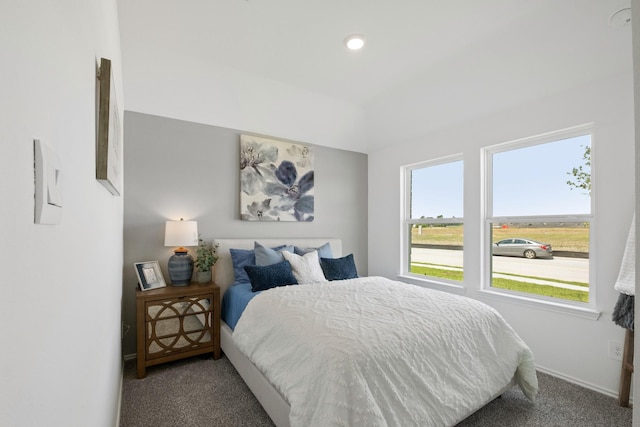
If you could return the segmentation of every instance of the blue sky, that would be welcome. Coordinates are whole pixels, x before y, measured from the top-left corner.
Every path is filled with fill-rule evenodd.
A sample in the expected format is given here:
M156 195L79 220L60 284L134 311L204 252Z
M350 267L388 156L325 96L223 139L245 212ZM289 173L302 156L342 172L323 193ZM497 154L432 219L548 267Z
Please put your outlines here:
M441 214L446 218L456 217L463 218L463 161L456 161L449 163L418 169L412 171L412 218L429 217L436 217Z
M568 174L573 168L584 164L583 155L586 146L590 145L590 136L586 135L494 154L493 161L494 201L494 216L588 214L590 210L590 197L581 189L571 189L566 180L576 180ZM463 217L463 162L459 161L416 170L412 174L412 191L413 197L412 218L442 216L446 217Z

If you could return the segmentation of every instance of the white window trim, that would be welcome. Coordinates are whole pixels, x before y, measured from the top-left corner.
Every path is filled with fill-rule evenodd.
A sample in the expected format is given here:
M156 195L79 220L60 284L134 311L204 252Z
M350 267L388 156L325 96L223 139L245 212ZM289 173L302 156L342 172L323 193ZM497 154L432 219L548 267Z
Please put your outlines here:
M424 276L416 274L410 272L409 244L410 240L408 233L408 225L412 224L445 223L463 223L464 228L464 218L433 218L411 219L411 172L416 169L435 166L460 161L464 162L463 153L452 155L402 166L401 171L402 186L401 197L400 244L400 261L399 269L400 273L397 277L419 286L432 287L434 286L442 290L451 291L455 293L464 294L466 289L462 284L463 282L454 281L428 276ZM463 204L464 202L464 188L463 190Z
M537 297L530 297L531 294L517 293L512 291L507 294L507 291L491 288L478 291L477 296L482 299L493 300L518 304L529 307L573 316L590 320L598 320L601 314L600 310L586 305L578 306L569 303L565 303L558 299L548 300Z
M595 284L596 280L596 263L590 261L589 270L589 303L584 303L550 298L491 287L491 259L489 226L495 222L531 222L552 221L556 219L560 221L574 220L589 222L590 242L589 254L591 260L596 258L597 246L593 244L596 226L594 217L595 207L594 186L591 187L591 213L582 215L558 215L538 216L492 217L493 197L492 174L488 173L492 168L492 155L498 153L579 136L590 135L592 153L595 141L595 131L593 123L589 123L562 130L485 147L481 149L483 162L481 169L483 184L483 192L482 196L483 208L481 234L482 247L481 252L481 288L477 295L493 299L513 302L533 307L594 320L599 318L601 311L597 309ZM591 161L591 181L594 182L594 160L592 156Z
M438 279L434 277L418 275L413 273L408 273L395 276L400 280L410 284L426 288L439 290L451 293L462 295L466 294L467 289L461 282L453 281L446 281L442 279Z
M591 142L593 147L595 131L594 123L588 123L560 130L549 132L542 134L510 141L488 146L481 149L484 152L498 153L506 151L510 151L517 148L523 148L556 141L590 134L592 138ZM591 170L593 174L593 164Z

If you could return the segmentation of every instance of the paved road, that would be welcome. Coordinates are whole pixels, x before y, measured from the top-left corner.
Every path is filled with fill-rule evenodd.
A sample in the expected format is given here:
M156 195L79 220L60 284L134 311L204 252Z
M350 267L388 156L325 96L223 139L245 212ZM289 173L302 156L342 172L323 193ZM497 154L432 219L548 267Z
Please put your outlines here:
M493 256L493 271L501 273L514 274L585 283L589 283L589 259L556 257L552 259L534 259L530 260L525 258ZM412 248L412 261L453 266L462 266L463 251L436 249Z

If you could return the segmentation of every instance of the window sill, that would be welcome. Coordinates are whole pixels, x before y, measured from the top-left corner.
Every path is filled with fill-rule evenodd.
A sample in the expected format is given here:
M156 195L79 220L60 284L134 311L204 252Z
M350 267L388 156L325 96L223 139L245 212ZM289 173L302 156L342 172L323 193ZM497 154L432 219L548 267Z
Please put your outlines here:
M477 292L478 299L488 299L519 304L533 308L569 315L590 320L598 320L602 312L592 307L581 307L569 304L559 302L542 300L519 295L509 294L492 290L488 290L484 289Z
M402 281L415 285L427 288L434 289L456 294L463 295L466 293L466 288L462 285L430 279L424 278L420 276L406 275L398 275L397 278Z

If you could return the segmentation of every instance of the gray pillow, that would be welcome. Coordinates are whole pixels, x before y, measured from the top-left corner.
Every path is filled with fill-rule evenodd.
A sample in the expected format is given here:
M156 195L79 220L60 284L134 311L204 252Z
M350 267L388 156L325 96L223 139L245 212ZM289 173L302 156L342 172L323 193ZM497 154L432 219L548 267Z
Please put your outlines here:
M280 246L272 248L267 247L263 245L256 241L254 244L255 261L255 265L262 266L266 266L282 262L284 258L281 252L284 251L290 252L294 252L294 247L290 245L288 246Z
M332 250L329 242L328 242L317 248L310 247L306 248L295 246L294 249L294 253L298 255L302 256L311 251L316 250L319 258L333 258Z

